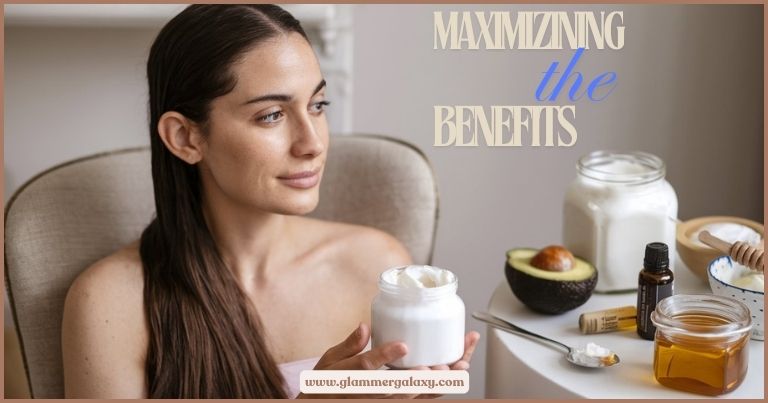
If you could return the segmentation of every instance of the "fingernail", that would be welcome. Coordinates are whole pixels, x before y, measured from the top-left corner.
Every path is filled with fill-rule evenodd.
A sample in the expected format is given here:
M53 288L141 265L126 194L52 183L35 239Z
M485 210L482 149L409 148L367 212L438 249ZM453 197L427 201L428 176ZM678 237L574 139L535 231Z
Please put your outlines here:
M407 354L407 352L408 350L406 345L402 343L397 343L393 348L393 352L397 354L403 355Z

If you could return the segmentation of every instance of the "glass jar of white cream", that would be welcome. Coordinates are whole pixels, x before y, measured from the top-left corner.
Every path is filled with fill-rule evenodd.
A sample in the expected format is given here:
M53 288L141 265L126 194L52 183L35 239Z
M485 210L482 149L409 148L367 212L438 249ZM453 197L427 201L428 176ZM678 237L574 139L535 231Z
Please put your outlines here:
M465 324L465 305L457 293L458 279L451 271L431 266L413 265L389 269L380 275L379 282L379 292L372 304L372 347L395 341L400 341L406 344L409 353L388 365L394 368L411 368L419 366L430 366L453 363L463 357Z
M642 264L645 245L654 242L663 242L669 246L670 267L674 267L675 251L675 234L678 204L675 191L665 179L665 165L661 159L651 154L640 152L621 153L598 150L583 157L577 163L577 176L565 194L563 218L563 243L575 255L587 260L597 268L599 274L595 292L629 291L638 288L637 276Z

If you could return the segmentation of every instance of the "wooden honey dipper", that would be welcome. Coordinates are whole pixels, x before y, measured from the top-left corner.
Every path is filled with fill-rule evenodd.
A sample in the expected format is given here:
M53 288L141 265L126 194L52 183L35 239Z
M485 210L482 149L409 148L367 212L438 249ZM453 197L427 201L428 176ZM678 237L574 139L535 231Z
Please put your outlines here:
M699 240L705 244L728 255L737 262L748 267L752 270L764 272L764 250L753 246L747 243L740 241L735 242L731 244L713 235L707 231L703 231L699 233Z

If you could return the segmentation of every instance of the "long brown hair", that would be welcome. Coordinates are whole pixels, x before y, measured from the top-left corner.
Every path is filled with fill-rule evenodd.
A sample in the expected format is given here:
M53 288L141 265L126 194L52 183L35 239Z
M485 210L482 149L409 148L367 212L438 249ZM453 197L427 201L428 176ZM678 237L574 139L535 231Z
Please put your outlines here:
M196 166L189 165L173 155L160 140L157 126L161 115L168 111L176 111L205 127L212 100L233 90L237 82L230 68L245 53L267 39L286 32L296 32L307 38L298 21L280 7L269 5L191 5L171 20L160 32L152 45L147 66L149 89L150 135L156 216L142 234L140 248L145 280L144 300L149 326L149 343L146 361L146 372L149 398L286 398L283 388L284 380L266 345L260 320L230 269L225 265L203 215L200 178Z

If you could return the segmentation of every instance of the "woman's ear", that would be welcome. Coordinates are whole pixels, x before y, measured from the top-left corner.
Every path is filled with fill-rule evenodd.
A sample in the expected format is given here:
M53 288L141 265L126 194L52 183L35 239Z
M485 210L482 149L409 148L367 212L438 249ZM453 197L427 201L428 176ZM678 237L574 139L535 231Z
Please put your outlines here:
M164 113L160 118L158 124L158 131L161 139L170 152L182 160L190 164L195 164L201 160L203 156L202 149L202 136L197 126L191 121L183 115L174 111L170 111Z

